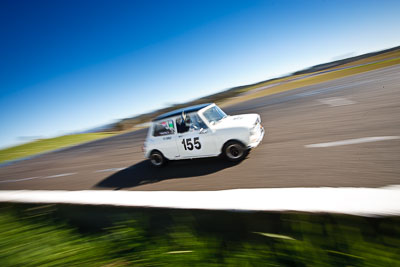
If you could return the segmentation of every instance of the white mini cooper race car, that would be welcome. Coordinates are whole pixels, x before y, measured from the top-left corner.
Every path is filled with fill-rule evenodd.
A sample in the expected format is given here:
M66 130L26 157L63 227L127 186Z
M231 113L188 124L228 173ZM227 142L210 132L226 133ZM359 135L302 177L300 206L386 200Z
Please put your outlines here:
M154 119L149 129L143 148L145 155L155 167L161 167L169 160L191 159L195 158L212 157L223 155L230 161L237 162L243 160L247 155L250 149L258 146L264 135L264 129L261 125L261 120L259 114L248 114L232 116L227 116L216 104L202 104L181 109L169 112L159 116Z

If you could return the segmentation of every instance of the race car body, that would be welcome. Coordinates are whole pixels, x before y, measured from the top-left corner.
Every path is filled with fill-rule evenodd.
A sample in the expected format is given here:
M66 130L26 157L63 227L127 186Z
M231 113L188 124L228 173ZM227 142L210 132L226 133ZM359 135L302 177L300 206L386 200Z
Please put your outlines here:
M221 155L225 156L228 160L236 162L244 159L250 149L257 147L262 140L264 135L264 129L261 125L261 120L259 114L247 114L232 116L228 116L216 105L212 103L193 106L169 112L161 115L155 118L150 126L144 146L145 157L150 159L150 162L155 166L159 167L165 164L166 160L175 160L208 157L213 157Z

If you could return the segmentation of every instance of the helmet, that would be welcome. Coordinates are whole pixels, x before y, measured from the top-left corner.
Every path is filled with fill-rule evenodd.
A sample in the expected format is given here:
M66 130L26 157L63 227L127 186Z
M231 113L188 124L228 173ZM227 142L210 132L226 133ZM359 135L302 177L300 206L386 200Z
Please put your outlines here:
M181 119L182 124L184 122L185 122L187 116L186 115L182 110Z

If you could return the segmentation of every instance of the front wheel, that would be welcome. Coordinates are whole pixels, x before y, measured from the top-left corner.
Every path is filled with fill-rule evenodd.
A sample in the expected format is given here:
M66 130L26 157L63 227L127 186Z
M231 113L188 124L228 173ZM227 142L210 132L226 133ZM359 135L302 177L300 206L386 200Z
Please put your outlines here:
M229 141L229 142L225 144L223 149L223 153L226 159L232 162L238 162L243 160L247 155L249 151L243 144L237 141Z
M157 168L164 166L166 162L166 158L162 155L163 154L157 151L153 151L155 152L152 152L149 159L150 159L150 163L155 167L159 167Z

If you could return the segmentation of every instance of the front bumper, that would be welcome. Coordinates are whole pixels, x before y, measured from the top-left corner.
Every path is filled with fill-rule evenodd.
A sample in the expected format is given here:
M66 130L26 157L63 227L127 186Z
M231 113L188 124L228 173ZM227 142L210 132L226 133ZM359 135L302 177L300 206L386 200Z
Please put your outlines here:
M258 146L262 140L264 136L265 132L264 128L260 125L261 130L257 139L249 144L248 144L247 148L248 146L249 149L254 148Z

